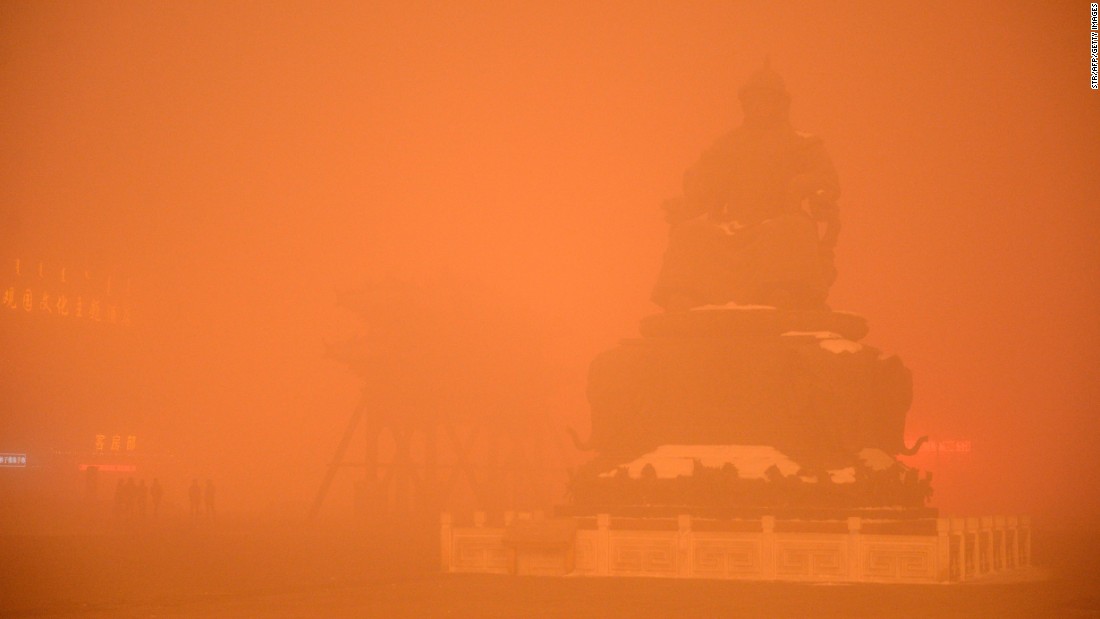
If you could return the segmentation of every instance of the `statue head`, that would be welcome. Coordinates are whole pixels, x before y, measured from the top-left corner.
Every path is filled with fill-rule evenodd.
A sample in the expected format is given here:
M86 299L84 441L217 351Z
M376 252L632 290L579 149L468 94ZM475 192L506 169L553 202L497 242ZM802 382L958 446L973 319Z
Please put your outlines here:
M771 126L787 122L789 115L790 96L786 89L784 81L780 75L771 69L769 61L765 59L764 65L750 77L748 81L739 89L739 96L744 114L744 124L748 126Z

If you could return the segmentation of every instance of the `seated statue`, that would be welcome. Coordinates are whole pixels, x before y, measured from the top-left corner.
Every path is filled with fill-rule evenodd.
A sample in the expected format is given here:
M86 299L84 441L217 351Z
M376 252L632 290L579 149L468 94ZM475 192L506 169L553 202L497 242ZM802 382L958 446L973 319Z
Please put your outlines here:
M819 138L792 130L789 119L789 95L781 77L765 65L738 91L744 114L743 124L718 140L685 174L682 197L665 202L666 219L671 225L669 243L652 300L670 312L711 304L767 305L785 309L826 310L825 299L835 275L832 252L838 228L836 201L839 191L836 171ZM819 235L819 224L824 224L824 235Z

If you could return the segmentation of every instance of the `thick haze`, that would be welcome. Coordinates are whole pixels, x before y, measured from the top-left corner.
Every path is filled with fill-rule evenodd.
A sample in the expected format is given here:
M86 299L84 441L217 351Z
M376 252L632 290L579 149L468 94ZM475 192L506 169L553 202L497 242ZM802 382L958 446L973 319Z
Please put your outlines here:
M481 283L501 303L529 317L532 340L544 342L540 368L554 388L547 410L559 424L586 428L585 373L594 354L637 332L666 242L659 202L678 193L682 173L712 141L740 121L736 88L767 56L788 82L795 128L821 135L840 172L842 221L831 307L863 313L872 327L866 342L901 355L915 376L908 435L972 441L972 452L937 472L935 504L952 513L1023 512L1077 519L1099 517L1100 442L1100 227L1095 172L1100 166L1100 94L1088 88L1088 3L882 2L584 2L439 3L7 2L0 4L0 289L9 286L15 260L132 276L132 325L80 322L0 307L0 451L91 450L95 433L134 433L148 450L171 452L220 484L226 510L261 510L273 502L310 499L358 397L359 380L341 364L324 358L324 342L352 336L360 326L337 302L337 292L388 277L424 282L443 274ZM171 479L167 490L181 496L186 479ZM347 508L345 480L334 508Z

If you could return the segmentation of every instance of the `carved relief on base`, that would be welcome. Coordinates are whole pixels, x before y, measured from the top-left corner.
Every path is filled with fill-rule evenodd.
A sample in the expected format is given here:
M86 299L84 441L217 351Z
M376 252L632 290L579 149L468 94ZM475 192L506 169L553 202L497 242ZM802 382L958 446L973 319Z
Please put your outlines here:
M612 535L609 548L610 572L615 575L674 575L677 569L677 544L675 539L662 534L648 535L644 534Z
M693 574L700 577L758 579L763 577L763 568L762 545L759 539L730 539L726 536L706 537L700 534L695 534L692 551L692 562Z
M844 580L848 573L848 555L845 541L828 541L794 540L792 541L777 541L775 545L776 561L776 575L781 578L793 579L797 578L835 580Z
M864 543L863 548L862 565L864 579L904 580L909 579L925 581L934 579L936 571L936 546L930 543Z

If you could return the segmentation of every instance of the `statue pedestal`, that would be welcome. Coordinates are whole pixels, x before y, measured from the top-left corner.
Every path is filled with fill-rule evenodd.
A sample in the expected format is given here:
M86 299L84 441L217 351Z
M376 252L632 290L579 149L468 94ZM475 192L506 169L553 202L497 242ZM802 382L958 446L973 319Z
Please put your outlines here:
M905 416L911 401L911 375L899 359L858 341L867 331L864 319L845 313L784 311L772 308L727 306L651 316L642 322L642 338L628 340L596 357L590 368L588 394L592 412L591 448L602 454L598 467L625 463L665 445L769 446L776 449L806 472L817 474L860 464L856 454L871 447L891 457L904 451L903 435Z
M859 342L866 332L865 320L847 313L782 311L771 308L730 306L654 316L643 321L641 338L626 341L595 358L588 381L593 423L589 445L598 454L574 475L569 503L556 509L553 517L476 514L471 525L443 517L441 554L444 572L721 579L810 582L950 583L987 577L1036 579L1030 566L1031 528L1027 517L944 518L926 505L931 480L895 460L906 448L901 438L911 393L910 374L899 359Z

